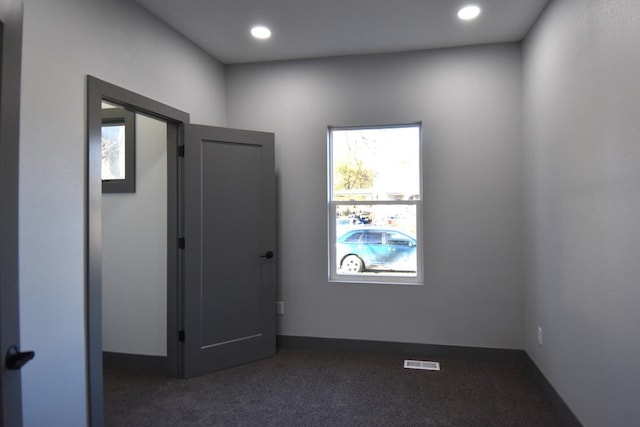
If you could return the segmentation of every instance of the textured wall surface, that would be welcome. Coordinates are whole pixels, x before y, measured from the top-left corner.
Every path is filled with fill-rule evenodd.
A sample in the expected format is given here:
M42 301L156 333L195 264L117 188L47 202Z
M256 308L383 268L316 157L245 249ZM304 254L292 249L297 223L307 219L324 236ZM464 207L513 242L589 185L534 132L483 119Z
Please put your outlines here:
M525 342L527 351L585 426L636 426L640 418L640 371L637 364L640 359L640 262L640 89L638 78L640 71L640 3L634 0L557 0L550 5L525 44L524 66L526 190L526 237L527 269ZM543 347L536 343L536 329L539 325L543 330Z
M136 193L104 193L102 199L102 267L103 351L161 356L167 356L167 150L166 123L136 113Z
M278 333L292 335L488 347L522 348L522 329L521 76L520 45L510 44L424 52L231 66L227 68L227 93L229 126L275 131L277 172L279 179L279 292L286 305ZM424 203L423 222L425 249L425 283L421 286L406 286L327 283L327 126L403 123L422 121L424 140Z

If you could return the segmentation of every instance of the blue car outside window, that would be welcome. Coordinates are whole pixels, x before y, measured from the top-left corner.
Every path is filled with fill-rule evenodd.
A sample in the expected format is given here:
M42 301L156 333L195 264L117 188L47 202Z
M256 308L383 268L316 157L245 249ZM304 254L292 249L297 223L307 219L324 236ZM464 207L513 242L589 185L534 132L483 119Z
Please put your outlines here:
M360 242L361 237L363 233L361 232L355 232L349 236L343 241L346 243L356 243Z
M396 233L387 233L387 244L391 245L410 246L411 246L411 241L409 240L404 236L400 234Z
M366 232L364 235L364 239L363 243L368 244L382 244L383 242L383 233L381 232Z

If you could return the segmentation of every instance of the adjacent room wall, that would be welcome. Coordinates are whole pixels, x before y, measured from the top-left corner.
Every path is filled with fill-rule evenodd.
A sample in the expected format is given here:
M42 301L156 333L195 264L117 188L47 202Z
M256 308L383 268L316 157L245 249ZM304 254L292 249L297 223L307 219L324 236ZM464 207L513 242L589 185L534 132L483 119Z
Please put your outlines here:
M555 0L548 8L526 41L524 54L525 124L525 176L527 272L525 337L526 349L548 379L585 426L637 426L640 419L640 370L637 365L640 360L640 174L640 54L640 2L633 0ZM536 329L539 325L543 330L543 346L536 344Z
M190 113L193 122L225 125L224 70L220 64L131 1L41 0L24 0L24 25L20 157L20 243L20 311L22 348L35 350L36 358L22 372L24 426L57 425L80 426L86 423L85 283L85 232L86 104L86 74L92 75Z
M522 349L523 306L522 283L521 116L521 52L519 43L397 54L293 61L227 66L227 93L229 126L276 132L276 157L279 188L279 298L285 302L285 314L280 319L279 334L287 335ZM424 145L424 205L425 281L423 286L372 285L327 283L327 126L403 123L423 121Z
M104 193L102 197L103 230L102 247L102 310L103 350L111 352L159 356L167 356L167 152L167 123L136 113L136 193Z

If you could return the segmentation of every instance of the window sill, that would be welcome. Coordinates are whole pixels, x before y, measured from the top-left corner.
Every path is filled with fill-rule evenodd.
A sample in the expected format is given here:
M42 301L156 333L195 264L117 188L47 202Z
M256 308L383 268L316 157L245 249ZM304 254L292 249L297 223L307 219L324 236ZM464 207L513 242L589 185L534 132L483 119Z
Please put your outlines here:
M388 276L383 280L377 280L373 278L362 278L358 277L352 279L343 275L333 278L329 278L328 282L331 284L355 284L376 285L415 286L423 286L424 282L420 280L412 281L402 281L393 277Z

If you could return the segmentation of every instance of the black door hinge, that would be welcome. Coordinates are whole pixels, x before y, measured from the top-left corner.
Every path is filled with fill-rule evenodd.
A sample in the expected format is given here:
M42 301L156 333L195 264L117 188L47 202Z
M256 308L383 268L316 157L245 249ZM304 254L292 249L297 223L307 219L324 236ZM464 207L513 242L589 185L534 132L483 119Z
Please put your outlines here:
M178 243L179 249L185 249L185 238L183 237L181 239L180 237Z
M182 146L178 146L178 156L180 157L184 157L185 155L185 148L183 144Z
M185 332L184 330L180 330L178 333L178 338L179 342L185 342Z

